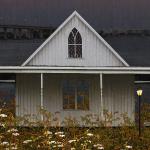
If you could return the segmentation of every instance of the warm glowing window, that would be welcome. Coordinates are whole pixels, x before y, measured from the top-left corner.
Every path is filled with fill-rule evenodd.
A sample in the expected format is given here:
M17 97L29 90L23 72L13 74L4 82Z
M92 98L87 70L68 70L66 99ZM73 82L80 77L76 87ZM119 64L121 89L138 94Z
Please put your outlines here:
M75 28L73 28L73 29L69 35L68 40L68 52L69 58L82 58L82 39L81 35L77 29Z
M63 83L63 109L67 109L80 110L88 110L89 108L89 82L86 80L64 80Z

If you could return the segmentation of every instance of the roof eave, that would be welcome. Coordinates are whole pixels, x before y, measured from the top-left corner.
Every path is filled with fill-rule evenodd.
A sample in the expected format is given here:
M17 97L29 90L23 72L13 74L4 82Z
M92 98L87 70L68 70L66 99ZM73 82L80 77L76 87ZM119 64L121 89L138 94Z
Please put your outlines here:
M26 66L22 67L24 66L0 66L0 73L74 73L91 74L101 74L99 73L106 74L150 74L150 67L46 67Z

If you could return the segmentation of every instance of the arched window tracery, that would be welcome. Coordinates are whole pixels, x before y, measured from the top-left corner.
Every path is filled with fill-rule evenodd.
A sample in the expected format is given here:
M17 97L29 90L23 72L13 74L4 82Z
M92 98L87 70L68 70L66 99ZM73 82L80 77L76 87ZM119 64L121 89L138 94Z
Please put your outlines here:
M68 54L69 58L82 58L82 39L81 35L77 29L75 28L73 28L69 35L68 40Z

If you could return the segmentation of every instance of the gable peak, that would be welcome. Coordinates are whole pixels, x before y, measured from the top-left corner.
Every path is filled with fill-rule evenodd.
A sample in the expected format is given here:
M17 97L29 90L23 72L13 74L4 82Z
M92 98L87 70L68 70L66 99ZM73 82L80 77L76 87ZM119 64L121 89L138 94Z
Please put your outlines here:
M71 14L78 15L80 14L76 11L78 10L73 10L75 11Z
M75 10L65 21L61 24L49 38L35 51L22 65L23 66L27 65L30 61L48 42L62 29L72 18L76 17L84 24L85 24L88 29L95 34L95 37L96 35L98 39L111 51L112 51L112 52L125 66L129 66L127 62L111 47L96 31L92 28L93 27L89 25L77 11Z
M81 15L79 14L77 10L73 10L75 11L69 16L72 17L76 16L81 19L82 18L83 19Z

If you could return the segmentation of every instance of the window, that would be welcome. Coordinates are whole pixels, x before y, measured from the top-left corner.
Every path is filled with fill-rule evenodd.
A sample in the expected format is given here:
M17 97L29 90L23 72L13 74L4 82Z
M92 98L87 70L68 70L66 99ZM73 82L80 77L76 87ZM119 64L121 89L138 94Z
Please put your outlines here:
M68 110L66 109L81 110L89 110L89 82L86 80L78 80L80 81L74 80L67 80L63 81L63 109Z
M15 83L4 82L0 82L0 108L6 109L15 115Z
M10 112L14 115L15 115L16 106L15 105L15 78L16 78L15 74L0 74L0 109L3 108L3 110L6 110Z
M79 32L76 28L74 28L69 35L68 42L68 52L69 58L82 58L82 40L81 36Z

